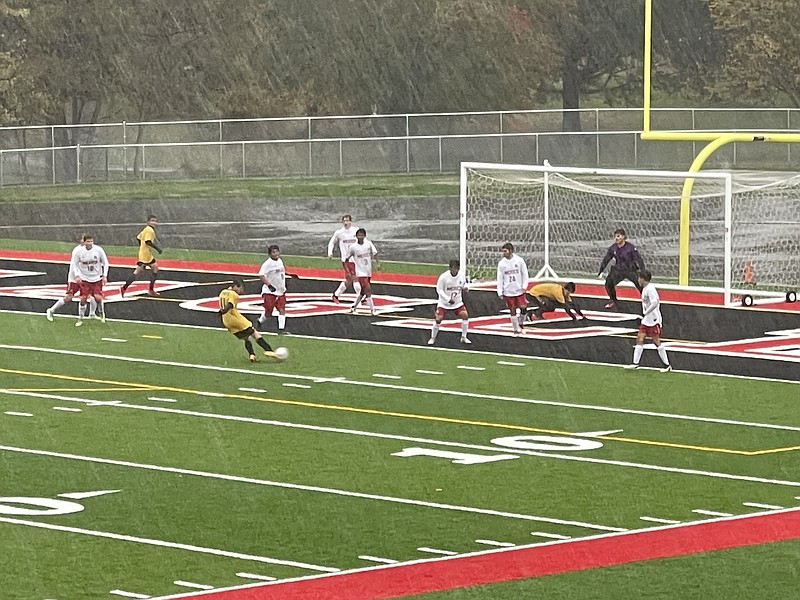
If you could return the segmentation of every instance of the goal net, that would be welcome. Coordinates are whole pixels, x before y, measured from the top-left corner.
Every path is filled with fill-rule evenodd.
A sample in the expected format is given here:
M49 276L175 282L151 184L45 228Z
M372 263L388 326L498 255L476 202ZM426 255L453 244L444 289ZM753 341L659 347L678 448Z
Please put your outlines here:
M682 280L691 288L723 292L727 304L743 294L781 297L800 286L800 175L755 173L735 175L717 172L683 172L515 165L464 162L461 166L460 260L471 279L494 279L501 245L508 240L527 261L531 275L538 279L596 279L597 270L617 228L624 228L630 240L637 246L648 268L659 282L676 284ZM684 186L687 177L694 180L689 197Z

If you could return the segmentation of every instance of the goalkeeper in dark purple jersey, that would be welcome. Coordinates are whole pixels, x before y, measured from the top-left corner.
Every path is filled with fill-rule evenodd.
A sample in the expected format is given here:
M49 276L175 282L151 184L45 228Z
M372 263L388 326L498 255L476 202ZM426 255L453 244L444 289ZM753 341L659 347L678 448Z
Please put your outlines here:
M613 258L614 262L605 280L605 288L610 300L604 308L616 308L617 304L616 285L626 279L632 282L640 293L642 288L638 279L639 272L645 269L644 262L636 247L627 240L625 229L619 228L614 231L614 242L608 249L599 267L598 277L602 276L603 272Z

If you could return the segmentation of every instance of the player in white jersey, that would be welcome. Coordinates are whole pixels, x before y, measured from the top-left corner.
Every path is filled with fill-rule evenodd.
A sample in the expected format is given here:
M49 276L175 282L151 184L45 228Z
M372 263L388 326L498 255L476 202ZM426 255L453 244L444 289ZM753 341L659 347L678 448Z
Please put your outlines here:
M354 314L363 297L366 300L372 316L376 314L372 297L371 283L372 269L372 262L375 261L375 269L380 270L380 263L377 257L378 251L372 242L366 238L366 230L363 228L359 228L356 233L356 242L349 247L348 253L348 257L352 258L355 266L355 274L360 285L361 289L353 305L349 311Z
M523 258L515 254L513 244L505 243L501 249L503 257L498 263L497 274L497 295L503 299L510 312L511 323L515 335L523 334L523 325L527 304L525 293L528 287L528 273L527 266Z
M662 326L662 317L660 309L660 298L655 286L651 282L652 274L646 270L641 270L638 275L638 281L641 287L641 297L643 313L637 336L633 354L633 362L625 367L629 369L635 369L639 367L639 363L643 353L645 338L650 337L656 347L659 356L664 366L660 368L662 372L668 372L672 370L666 350L661 344Z
M71 267L74 271L76 276L76 281L80 286L80 303L77 326L81 326L88 297L91 296L96 300L101 322L106 320L103 301L103 287L107 282L107 278L109 267L108 259L102 247L94 244L93 235L85 234L83 248L78 248L72 258Z
M340 302L339 297L345 291L348 286L352 284L356 295L360 295L361 289L361 284L357 281L355 271L355 266L349 254L349 249L356 241L355 233L357 229L352 223L352 218L350 214L346 214L341 217L342 227L336 230L329 241L327 251L327 255L330 260L333 256L334 248L338 245L344 276L343 280L332 295L332 301L337 304Z
M433 346L439 331L440 325L448 311L453 311L456 316L462 320L460 342L467 344L472 344L467 336L468 332L469 314L463 302L463 292L467 291L466 279L464 274L460 272L460 260L454 259L449 261L449 269L439 276L436 287L438 298L434 316L435 321L432 327L431 334L428 344Z
M80 285L76 282L77 277L72 265L72 259L78 250L84 247L85 235L81 237L79 245L74 248L71 255L70 264L68 271L67 284L67 288L64 297L56 301L51 307L46 310L46 316L47 320L52 322L54 320L53 313L57 310L73 300L74 296L80 292ZM96 316L96 304L93 297L89 298L90 305L89 312L89 316Z
M279 335L285 333L286 315L286 274L284 262L280 256L280 250L278 245L270 245L268 248L269 258L262 264L258 273L259 278L263 285L261 291L263 302L264 312L258 320L259 325L263 325L277 308L278 314L277 319Z

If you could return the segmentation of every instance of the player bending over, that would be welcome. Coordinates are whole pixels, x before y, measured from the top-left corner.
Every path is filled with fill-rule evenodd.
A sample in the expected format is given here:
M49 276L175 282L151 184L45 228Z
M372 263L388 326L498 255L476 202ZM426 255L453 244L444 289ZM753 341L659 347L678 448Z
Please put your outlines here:
M534 307L528 311L528 319L532 321L542 319L544 313L552 312L559 308L563 308L573 321L586 318L577 306L571 296L576 288L573 282L563 284L555 283L543 283L535 284L528 289L530 300L529 307Z

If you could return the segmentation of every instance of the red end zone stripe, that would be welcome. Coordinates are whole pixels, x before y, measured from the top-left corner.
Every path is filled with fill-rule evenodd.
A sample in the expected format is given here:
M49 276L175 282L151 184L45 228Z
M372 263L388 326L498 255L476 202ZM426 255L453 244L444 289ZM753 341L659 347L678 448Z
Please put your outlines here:
M244 275L255 275L258 271L260 265L168 259L159 259L158 264L163 269L171 269L191 271L206 271ZM439 276L375 272L371 280L376 283L389 283L419 285L435 285ZM12 260L33 260L69 263L70 255L66 253L0 250L0 258ZM288 272L297 274L301 277L324 279L335 279L340 278L342 274L340 262L331 260L331 264L337 267L329 269L286 266ZM134 268L135 262L134 258L109 256L110 266Z
M660 528L628 533L612 534L568 542L559 542L515 549L491 551L483 553L365 570L214 592L174 596L169 598L197 597L208 600L376 600L587 569L800 538L800 508L783 511Z

